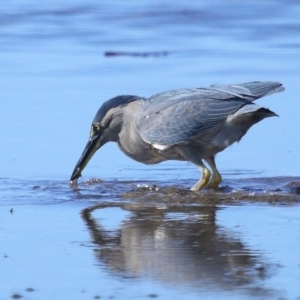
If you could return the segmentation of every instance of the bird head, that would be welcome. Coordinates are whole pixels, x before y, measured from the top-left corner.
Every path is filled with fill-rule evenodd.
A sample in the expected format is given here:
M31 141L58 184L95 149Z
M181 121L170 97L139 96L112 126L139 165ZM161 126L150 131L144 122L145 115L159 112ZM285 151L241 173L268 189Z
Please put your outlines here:
M123 123L123 118L122 120L124 106L133 101L140 99L140 97L134 96L118 96L107 101L101 106L96 114L92 123L90 132L90 136L81 156L78 161L71 176L70 181L71 183L77 180L81 175L82 170L84 169L97 150L101 148L105 144L111 141L115 142L118 141L120 131Z

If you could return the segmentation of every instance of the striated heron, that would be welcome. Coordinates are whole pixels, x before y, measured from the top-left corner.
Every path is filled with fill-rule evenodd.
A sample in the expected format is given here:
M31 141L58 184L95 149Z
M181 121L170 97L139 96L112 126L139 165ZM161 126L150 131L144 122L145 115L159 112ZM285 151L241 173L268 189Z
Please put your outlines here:
M202 172L202 177L191 189L199 192L203 187L218 188L222 178L216 167L215 155L234 143L241 140L251 126L268 117L277 116L273 111L252 103L258 98L285 90L282 84L275 82L249 82L247 83L174 90L157 94L149 98L129 95L118 96L103 103L92 122L89 140L72 174L70 181L74 182L80 177L83 170L95 152L107 142L116 142L121 150L132 159L145 164L154 164L169 160L189 161L196 165ZM208 164L210 170L205 166L204 161Z

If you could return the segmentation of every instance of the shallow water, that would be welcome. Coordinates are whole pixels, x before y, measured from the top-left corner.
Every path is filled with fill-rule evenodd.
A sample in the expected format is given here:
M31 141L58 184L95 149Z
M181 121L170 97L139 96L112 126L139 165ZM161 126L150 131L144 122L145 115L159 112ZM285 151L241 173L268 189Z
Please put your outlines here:
M131 298L188 299L300 299L299 223L300 165L298 154L300 147L298 115L300 104L298 99L300 59L299 4L294 1L217 1L187 1L183 3L167 1L70 1L66 0L47 3L32 1L4 4L0 15L0 81L2 105L0 112L2 146L0 150L1 163L0 178L0 258L0 300L21 297L33 299ZM153 166L140 165L126 157L112 144L106 145L94 157L84 171L77 185L70 186L68 180L88 138L90 122L102 102L119 94L132 94L147 96L170 89L244 82L254 80L272 80L282 82L286 88L285 92L261 99L257 102L275 111L281 117L267 119L252 128L239 144L234 145L217 156L217 163L224 179L218 191L205 190L198 195L188 190L199 179L199 172L193 165L180 162L168 162Z
M300 274L298 249L300 244L299 194L293 189L300 186L300 178L290 177L276 178L260 178L232 179L218 191L204 191L198 194L189 191L189 180L179 180L176 185L161 181L155 183L148 181L91 179L76 186L70 186L68 181L24 180L1 179L1 217L1 283L0 292L2 299L15 298L19 296L35 299L71 298L76 299L99 297L106 299L130 299L153 298L170 299L185 297L189 299L207 298L238 299L296 299L299 295L298 283Z

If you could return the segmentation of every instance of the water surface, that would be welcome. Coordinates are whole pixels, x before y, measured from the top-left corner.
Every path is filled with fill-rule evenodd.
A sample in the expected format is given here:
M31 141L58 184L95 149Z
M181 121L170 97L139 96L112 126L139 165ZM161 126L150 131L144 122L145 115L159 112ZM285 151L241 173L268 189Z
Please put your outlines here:
M300 106L298 98L299 84L300 6L297 2L284 0L272 1L186 1L182 4L171 1L54 1L47 3L33 0L4 4L0 16L0 46L1 130L0 213L1 275L0 298L63 299L101 298L130 299L180 299L296 299L300 297L298 285L300 273L298 254L299 244L299 152L300 146L298 117ZM107 99L122 94L150 95L171 89L244 82L254 80L270 80L282 82L286 88L285 92L261 99L257 102L276 112L281 117L267 119L252 128L242 140L217 156L217 163L224 179L218 191L204 191L198 195L188 190L199 179L199 172L193 165L180 162L168 162L153 166L141 165L124 156L114 144L105 145L91 160L77 186L70 186L68 180L88 138L90 124L99 106Z

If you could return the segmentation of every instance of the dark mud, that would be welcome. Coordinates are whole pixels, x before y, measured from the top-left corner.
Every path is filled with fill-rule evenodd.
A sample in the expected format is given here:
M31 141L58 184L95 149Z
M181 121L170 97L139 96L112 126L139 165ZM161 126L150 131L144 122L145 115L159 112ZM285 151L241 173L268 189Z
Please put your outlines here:
M187 204L215 205L216 204L236 204L249 202L252 203L264 203L286 205L300 202L300 182L299 178L291 177L272 177L268 178L251 178L230 180L229 184L221 186L218 190L213 190L205 189L198 193L189 190L187 182L180 182L178 186L171 186L170 183L166 184L162 183L156 184L152 182L122 181L109 182L98 179L91 179L85 182L82 186L94 186L97 191L101 194L107 194L110 190L111 196L114 194L116 198L120 198L126 200L143 203ZM79 191L82 185L78 184Z

